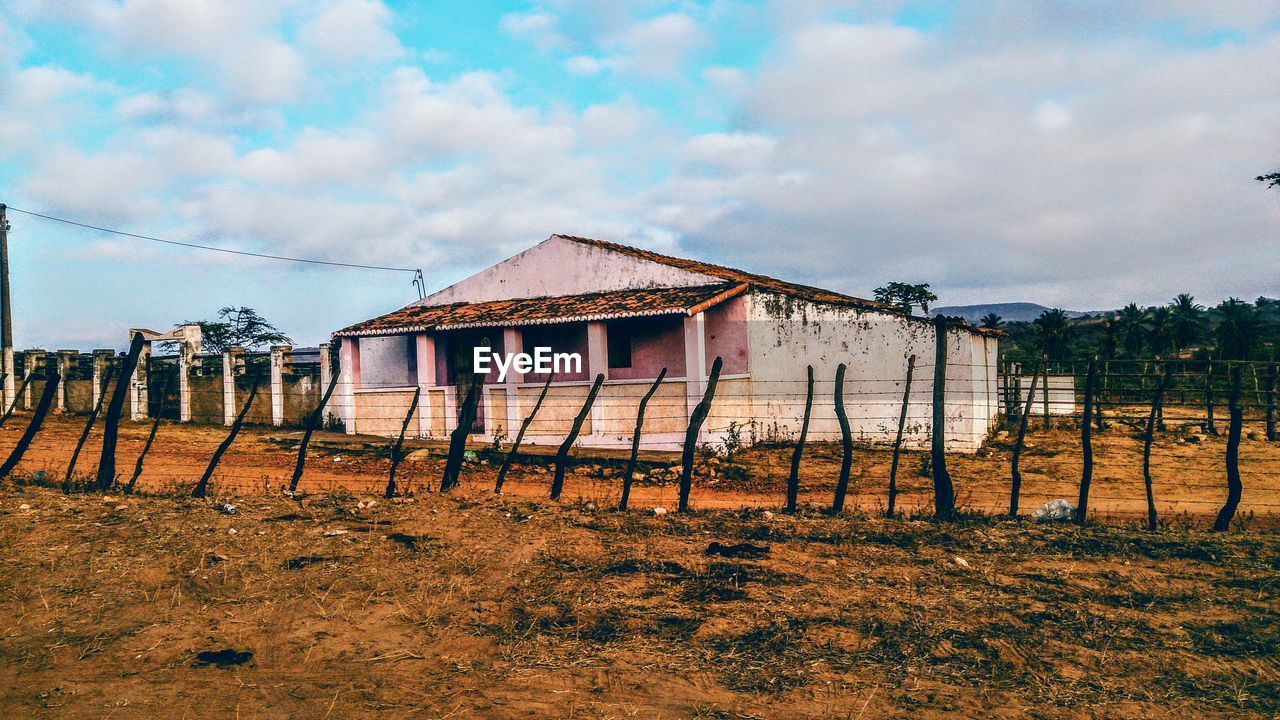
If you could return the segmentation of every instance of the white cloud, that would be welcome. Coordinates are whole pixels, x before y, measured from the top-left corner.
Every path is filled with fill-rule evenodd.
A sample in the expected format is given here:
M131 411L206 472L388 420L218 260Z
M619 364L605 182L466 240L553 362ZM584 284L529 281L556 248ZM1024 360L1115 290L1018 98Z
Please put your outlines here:
M527 40L540 49L547 50L564 46L569 43L557 30L555 16L548 12L533 11L522 13L509 13L502 16L499 23L499 29L509 37Z
M1058 102L1050 100L1044 100L1036 105L1034 113L1034 120L1041 129L1048 131L1055 131L1068 127L1072 122L1072 116L1069 109L1064 105Z
M392 17L390 10L379 0L329 0L321 12L304 24L298 34L299 42L311 51L314 57L323 64L342 65L359 60L382 61L396 58L404 55L404 49L389 27Z

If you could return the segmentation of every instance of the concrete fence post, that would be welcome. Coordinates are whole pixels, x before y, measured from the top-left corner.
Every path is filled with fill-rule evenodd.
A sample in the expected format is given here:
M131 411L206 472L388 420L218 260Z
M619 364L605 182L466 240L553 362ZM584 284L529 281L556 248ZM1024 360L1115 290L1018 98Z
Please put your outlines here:
M321 343L319 346L319 370L320 390L322 397L325 390L329 385L333 376L333 372L330 343ZM325 415L324 408L321 408L321 424L323 424Z
M243 348L233 346L223 353L223 421L225 426L230 426L234 423L236 415L236 392L235 379L239 365L242 359Z
M56 410L60 413L68 412L69 404L68 389L71 369L75 360L80 353L76 350L63 349L57 351L57 365L58 373L62 379L56 399Z
M191 368L194 358L193 348L185 342L180 345L177 363L177 381L179 397L179 422L190 422L192 411L190 380Z
M151 341L144 339L143 343L130 379L130 420L140 420L149 417L148 367L152 349ZM131 330L131 335L139 331Z
M92 351L92 404L95 406L99 403L103 390L102 384L103 378L111 360L114 356L114 350L108 349L96 349Z
M41 349L31 349L24 352L25 377L32 377L38 373L43 363L46 352ZM31 393L24 393L22 400L23 408L29 410L32 406Z
M287 353L291 352L292 347L287 345L273 345L270 350L270 396L272 425L282 426L284 418L284 391L283 374Z
M7 409L12 405L15 397L15 392L16 368L13 347L6 347L2 349L3 355L3 368L8 371L3 380L3 407Z

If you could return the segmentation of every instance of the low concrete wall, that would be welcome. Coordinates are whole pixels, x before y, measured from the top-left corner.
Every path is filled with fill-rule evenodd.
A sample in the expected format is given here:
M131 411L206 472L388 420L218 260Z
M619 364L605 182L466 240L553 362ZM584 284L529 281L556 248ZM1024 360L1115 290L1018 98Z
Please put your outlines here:
M222 424L224 420L224 404L223 379L219 377L193 376L190 380L191 414L191 421L196 423L211 424Z

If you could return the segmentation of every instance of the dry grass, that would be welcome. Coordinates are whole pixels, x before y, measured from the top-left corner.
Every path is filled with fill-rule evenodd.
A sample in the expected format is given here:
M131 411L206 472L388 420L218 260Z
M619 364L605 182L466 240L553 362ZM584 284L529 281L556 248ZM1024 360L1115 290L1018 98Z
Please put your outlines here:
M994 717L1273 717L1280 712L1280 586L1280 541L1270 532L1217 535L1181 530L1152 535L1120 527L1053 527L967 517L954 524L810 514L767 519L760 510L708 511L686 516L610 513L577 505L498 498L477 490L360 507L364 495L312 495L297 503L266 493L206 502L170 497L112 498L12 487L0 490L0 617L6 618L0 642L0 714L6 717L231 718L567 717L839 718L971 716ZM773 551L760 560L727 560L702 554L710 540L767 544ZM247 664L224 668L197 662L198 652L252 650ZM228 499L239 506L234 516L215 509Z

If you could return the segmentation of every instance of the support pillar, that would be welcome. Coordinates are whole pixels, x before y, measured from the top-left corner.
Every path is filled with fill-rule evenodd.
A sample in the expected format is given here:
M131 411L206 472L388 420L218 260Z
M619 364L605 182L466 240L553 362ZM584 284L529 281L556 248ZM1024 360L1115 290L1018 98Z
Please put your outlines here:
M436 364L435 337L426 333L419 333L415 337L416 382L420 390L418 413L419 422L418 429L419 438L431 435L432 411L429 390L436 383Z
M152 349L151 341L144 339L130 383L130 418L135 421L144 419L149 416L148 368ZM136 331L131 331L131 336Z
M684 335L686 382L686 401L688 417L692 415L694 409L701 400L704 391L707 374L705 329L705 314L699 313L684 319Z
M186 343L180 345L177 362L179 405L179 422L191 422L191 400L190 377L192 363L194 359L194 354Z
M603 374L608 381L607 326L602 322L587 322L587 346L588 354L587 361L588 377L593 383L596 375ZM605 404L598 398L591 408L591 434L596 436L603 435Z
M57 351L57 361L58 373L61 378L56 399L56 411L60 413L66 413L69 406L68 383L71 369L75 360L80 353L76 350L62 349Z
M270 348L270 386L271 414L273 426L283 426L284 414L284 386L283 379L284 367L288 353L292 350L291 346L281 345L275 345Z
M242 361L243 349L239 347L231 347L223 355L223 419L224 425L229 426L233 424L236 414L236 391L235 379Z
M330 343L321 343L319 346L319 363L320 379L319 396L322 401L324 398L324 394L328 387L333 377L333 367ZM329 414L326 406L320 411L320 427L324 427L328 425L328 420Z
M15 382L16 368L14 356L14 352L12 347L4 347L0 353L2 353L3 368L8 371L3 381L3 406L6 410L12 405L15 394Z
M95 408L100 400L103 389L102 384L110 362L114 355L114 351L110 349L95 349L92 353L92 394L91 399L92 403Z
M32 349L24 352L25 377L29 377L33 374L41 371L46 353L46 351L39 349ZM29 410L32 406L32 393L29 386L22 399L23 408Z
M355 389L358 385L360 376L358 338L343 337L339 339L339 381L335 393L336 400L334 404L335 412L342 420L347 434L355 434L357 429Z
M525 382L525 375L515 369L514 365L508 372L506 380L506 419L505 424L506 432L509 437L514 438L513 430L521 424L523 420L519 403L519 385ZM523 334L518 328L503 328L503 343L504 351L508 353L519 353L523 351Z

